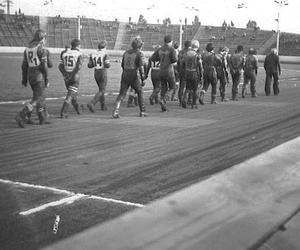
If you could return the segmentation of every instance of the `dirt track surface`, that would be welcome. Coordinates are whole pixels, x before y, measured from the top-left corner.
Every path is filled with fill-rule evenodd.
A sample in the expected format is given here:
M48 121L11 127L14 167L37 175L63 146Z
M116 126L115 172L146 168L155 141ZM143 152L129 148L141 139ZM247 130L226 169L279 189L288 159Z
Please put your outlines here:
M0 104L0 133L1 143L0 164L1 168L0 179L45 186L76 193L99 196L143 205L202 180L210 176L300 135L300 85L291 80L282 86L280 95L267 97L262 94L256 98L247 97L236 102L229 102L211 106L207 95L205 105L196 110L180 108L175 102L169 104L170 112L162 113L159 106L146 106L150 117L142 118L138 117L138 108L127 108L125 104L121 107L121 119L112 119L111 114L114 97L108 96L108 111L100 111L99 106L93 115L87 110L78 117L72 110L68 119L57 119L62 100L48 101L49 110L52 115L52 124L41 126L29 125L24 129L18 128L13 119L21 104ZM28 216L20 216L19 212L62 198L52 192L48 192L1 183L1 202L0 206L1 222L1 241L6 249L33 249L49 244L119 215L136 207L96 200L80 200L68 205L52 207ZM61 216L61 226L57 235L52 234L53 219L58 212ZM86 103L88 98L80 100Z

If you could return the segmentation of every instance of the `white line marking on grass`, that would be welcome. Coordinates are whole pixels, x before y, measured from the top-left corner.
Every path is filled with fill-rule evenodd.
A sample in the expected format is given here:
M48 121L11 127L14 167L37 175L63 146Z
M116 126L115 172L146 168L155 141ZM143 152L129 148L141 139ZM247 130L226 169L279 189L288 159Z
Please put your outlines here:
M21 215L29 215L46 209L50 207L53 207L58 206L64 204L70 204L79 199L80 199L86 195L81 194L77 194L75 195L70 197L64 198L60 200L48 203L42 205L19 213Z
M0 179L0 182L13 185L17 185L19 186L33 188L46 190L55 192L56 193L63 193L69 195L75 195L75 193L65 190L63 190L51 187L44 186L31 184L20 182L16 182L8 180L2 179Z
M25 103L30 101L30 99L26 100L10 101L2 101L1 100L0 105L3 104L25 104ZM55 100L63 99L66 97L50 97L46 98L46 101ZM119 95L119 92L108 92L106 93L105 94L105 95L110 96L115 96ZM90 97L94 96L94 94L92 95L86 94L80 95L83 97ZM152 90L144 90L144 93L152 92Z
M124 205L133 206L140 207L140 208L144 207L144 205L137 203L127 202L119 200L117 200L110 198L106 198L98 196L90 195L86 197L92 199L103 200L108 202L119 203Z
M44 204L35 208L30 209L26 211L23 211L18 214L23 215L27 215L42 211L50 207L59 206L59 205L72 203L77 200L84 198L100 200L108 202L115 203L142 208L144 205L142 204L124 201L111 198L109 198L93 195L89 195L80 193L76 193L69 191L55 188L46 186L30 184L21 182L17 182L3 179L0 179L0 183L2 183L19 186L24 187L37 189L51 191L56 193L65 194L69 196L69 197L56 201Z

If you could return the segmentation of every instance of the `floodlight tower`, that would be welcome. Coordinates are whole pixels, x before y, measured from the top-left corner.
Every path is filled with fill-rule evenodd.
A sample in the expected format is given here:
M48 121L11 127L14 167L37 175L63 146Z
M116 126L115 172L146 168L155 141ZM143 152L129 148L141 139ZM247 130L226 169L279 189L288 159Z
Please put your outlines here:
M282 6L287 6L288 4L288 0L284 0L278 1L280 0L274 0L275 3L279 6L278 15L277 19L275 19L277 22L277 38L276 47L278 55L279 53L279 42L280 32L279 25L280 11Z
M180 28L179 43L179 50L183 49L182 48L182 41L183 33L182 20L181 19L179 20L180 24Z

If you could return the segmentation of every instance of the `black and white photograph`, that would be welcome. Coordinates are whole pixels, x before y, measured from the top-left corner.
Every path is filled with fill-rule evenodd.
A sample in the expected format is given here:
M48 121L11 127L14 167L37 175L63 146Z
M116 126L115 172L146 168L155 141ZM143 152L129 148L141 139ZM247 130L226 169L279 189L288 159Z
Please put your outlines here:
M0 0L0 250L300 250L300 26L298 20L300 0L151 0L147 1L127 0Z

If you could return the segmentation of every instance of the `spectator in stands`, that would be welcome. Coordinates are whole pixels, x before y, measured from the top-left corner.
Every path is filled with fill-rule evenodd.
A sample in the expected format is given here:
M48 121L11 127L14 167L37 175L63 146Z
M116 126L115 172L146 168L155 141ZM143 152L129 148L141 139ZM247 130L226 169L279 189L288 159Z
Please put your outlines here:
M141 50L143 45L143 41L139 37L135 37L131 43L132 49L127 50L123 55L122 60L121 66L123 70L121 78L121 83L120 92L115 102L114 109L112 115L113 118L120 118L119 111L122 100L125 98L127 91L130 85L137 93L138 97L138 102L140 110L140 117L144 117L148 115L145 112L145 108L143 96L143 91L142 87L144 86L145 82L145 73L144 69L145 63L145 59L144 55Z
M173 46L172 45L172 38L169 34L164 37L164 45L156 51L155 51L151 57L151 61L159 61L160 63L160 68L161 90L161 96L160 100L161 110L164 112L168 111L167 107L166 106L166 95L171 96L168 94L168 90L170 94L174 91L176 79L175 81L175 75L174 68L173 64L177 62L178 58L175 50Z
M276 48L272 48L272 49L270 54L266 56L264 63L264 68L266 73L265 86L265 92L266 96L269 96L271 92L271 83L273 77L273 92L276 97L279 93L279 76L281 73L281 69L279 59L278 52Z
M150 105L154 105L154 101L157 105L159 101L159 97L158 97L161 87L161 83L159 73L159 61L152 61L150 56L148 63L148 65L146 73L146 79L149 74L151 68L151 79L153 86L153 91L149 98L150 104ZM159 49L162 46L158 45L155 47L155 51Z
M90 54L88 65L88 68L94 68L94 78L98 86L99 91L97 92L93 98L87 105L87 106L91 112L95 112L95 104L99 101L101 105L101 110L107 110L107 108L105 104L105 93L107 82L107 70L110 66L109 56L108 55L106 49L107 42L105 41L101 41L98 45L98 50L94 53Z
M186 87L186 80L185 71L183 67L183 62L187 52L190 48L191 46L191 42L190 40L186 40L184 44L184 48L179 52L178 56L178 60L177 65L178 63L179 81L179 89L178 94L179 104L182 105L182 100L184 91Z
M211 93L211 104L217 104L216 99L217 76L216 69L216 56L214 50L213 44L212 43L208 43L206 47L206 51L202 54L203 74L203 85L202 89L200 93L199 101L201 105L204 105L204 95L207 91L210 85L211 85L212 88Z
M183 64L182 66L185 72L186 76L186 90L185 90L182 102L182 107L185 108L187 107L187 99L190 93L192 96L192 108L198 109L197 108L197 98L198 100L197 92L202 80L202 67L201 56L198 52L200 45L198 40L193 40L191 43L191 49L190 49L186 52L186 56L184 57Z
M59 69L62 74L64 78L65 84L67 90L67 94L62 106L60 116L62 118L68 118L68 110L70 103L71 103L75 110L77 114L80 114L80 106L77 99L78 95L78 89L80 82L80 70L82 66L83 61L83 57L80 51L80 40L74 38L71 42L71 49L62 54L62 59L59 65Z
M250 48L248 54L245 59L244 70L244 81L242 89L242 98L245 98L245 93L247 84L250 82L250 86L251 94L252 97L256 97L257 96L256 91L256 80L258 69L258 59L256 55L256 51L254 48Z
M45 98L44 94L45 90L49 85L48 78L47 51L44 47L46 39L46 33L42 30L38 29L35 33L33 38L30 42L28 47L25 50L23 55L22 70L22 85L26 87L29 80L29 83L33 92L33 96L30 102L27 102L24 107L17 115L15 119L19 127L24 128L25 124L32 124L31 118L31 114L34 108L36 108L39 120L39 124L45 124L49 123L48 117L49 118L48 114L46 110Z
M243 47L242 45L238 45L236 50L234 54L230 56L228 64L229 64L230 71L232 78L232 99L230 100L236 101L238 100L237 96L238 92L238 88L240 81L241 77L241 73L244 66L244 62Z

